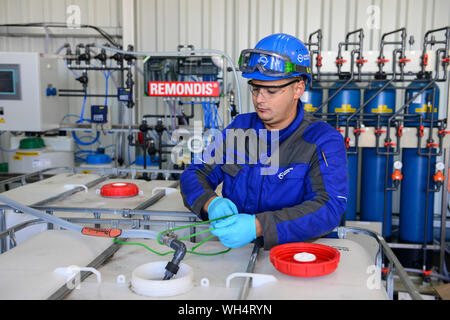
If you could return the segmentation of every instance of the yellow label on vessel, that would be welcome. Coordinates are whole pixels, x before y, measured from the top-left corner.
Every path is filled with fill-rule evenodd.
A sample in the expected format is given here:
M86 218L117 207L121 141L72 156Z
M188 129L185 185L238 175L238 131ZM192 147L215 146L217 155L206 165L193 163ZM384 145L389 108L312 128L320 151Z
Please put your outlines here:
M387 105L378 105L378 107L376 108L371 109L371 112L374 113L392 113L393 111L392 109L387 107Z
M38 156L39 154L39 152L16 152L16 155L27 156Z
M14 155L13 158L15 160L22 160L22 157L17 155Z
M304 106L304 110L308 111L309 112L313 112L317 110L318 109L317 107L313 107L313 105L311 104L305 104Z
M354 112L357 110L355 108L351 108L353 107L349 104L344 104L340 107L342 108L337 108L336 107L335 112L345 113Z
M422 107L416 108L415 107L415 112L418 113L437 112L437 108L433 108L433 105L428 106L427 104L423 104ZM430 111L433 109L435 111Z

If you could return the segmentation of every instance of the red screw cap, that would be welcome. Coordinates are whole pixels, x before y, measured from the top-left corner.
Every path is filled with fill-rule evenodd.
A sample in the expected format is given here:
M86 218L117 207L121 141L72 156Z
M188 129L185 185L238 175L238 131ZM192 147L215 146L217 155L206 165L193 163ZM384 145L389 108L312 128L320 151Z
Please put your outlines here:
M334 272L338 265L340 259L340 255L339 251L331 247L325 245L312 243L286 243L288 244L278 245L270 250L270 261L278 271L288 275L300 277L314 277L326 275ZM308 259L302 260L297 258L299 253L304 254L314 255L316 259Z
M116 183L112 183L104 185L100 190L100 194L104 197L121 198L127 197L131 197L135 196L139 194L139 189L137 185L132 183L120 182L114 182Z

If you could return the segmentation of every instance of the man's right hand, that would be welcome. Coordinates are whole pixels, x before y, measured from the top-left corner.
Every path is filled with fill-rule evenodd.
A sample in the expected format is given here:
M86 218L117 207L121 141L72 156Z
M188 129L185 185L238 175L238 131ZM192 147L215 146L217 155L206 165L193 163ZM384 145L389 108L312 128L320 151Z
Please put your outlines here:
M209 220L217 219L225 216L237 214L239 213L237 208L235 204L230 200L226 198L220 197L214 197L207 207L207 211ZM221 220L210 222L213 226L218 222Z

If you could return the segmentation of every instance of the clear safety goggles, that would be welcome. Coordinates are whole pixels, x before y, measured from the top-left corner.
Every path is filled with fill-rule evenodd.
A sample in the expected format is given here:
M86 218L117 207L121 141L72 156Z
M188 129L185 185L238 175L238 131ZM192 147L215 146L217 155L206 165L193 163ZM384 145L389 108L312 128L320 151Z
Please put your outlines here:
M293 63L288 55L259 49L247 49L242 51L238 63L240 71L246 73L250 73L258 70L261 74L273 77L282 77L291 75L295 73L311 74L311 70L310 67L303 66Z
M300 79L295 79L293 80L281 85L269 85L271 86L254 84L251 80L248 81L249 89L250 93L255 97L257 97L261 93L264 98L273 98L282 92L283 92L286 87L294 83L301 81Z

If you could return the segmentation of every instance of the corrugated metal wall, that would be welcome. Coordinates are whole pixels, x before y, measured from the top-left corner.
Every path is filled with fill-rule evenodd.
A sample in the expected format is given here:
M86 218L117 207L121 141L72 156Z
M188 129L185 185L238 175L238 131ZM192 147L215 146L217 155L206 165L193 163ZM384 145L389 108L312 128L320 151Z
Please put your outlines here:
M56 23L65 23L72 13L66 9L71 5L77 5L80 9L80 23L97 26L103 28L107 31L121 32L122 16L122 0L97 0L93 1L81 0L0 0L0 24L27 23L49 22ZM65 43L70 43L74 51L75 44L96 42L103 45L106 41L99 37L89 37L89 33L93 36L96 32L83 30L78 32L84 36L79 37L75 36L63 37L64 29L49 28L49 39L47 43L44 36L15 36L7 33L7 28L0 28L0 51L29 51L53 53ZM102 74L91 73L89 81L91 93L103 93L105 89L105 79ZM80 114L83 98L68 98L70 106L70 113ZM80 88L80 84L71 73L67 71L67 76L69 80L69 89ZM87 105L96 104L102 104L103 99L88 98ZM9 146L6 135L1 138L1 146ZM113 137L104 140L105 145L111 143ZM5 154L1 153L2 161L6 160ZM22 28L23 33L29 33L28 29ZM69 33L78 33L75 29ZM45 29L41 29L43 35ZM111 87L110 93L114 92ZM89 117L88 111L85 116Z
M323 33L323 50L336 50L339 42L343 40L347 32L363 27L365 32L364 44L365 50L377 50L379 38L383 33L403 27L407 28L408 36L414 36L415 42L412 49L420 49L424 33L430 29L450 25L450 1L446 0L257 0L136 0L136 49L143 51L175 51L178 44L193 44L195 48L224 50L236 63L240 50L253 47L260 38L275 32L284 32L292 34L306 41L309 34L320 28ZM68 15L66 10L69 5L78 5L81 10L81 23L94 25L106 28L121 28L122 0L0 0L0 23L55 22L65 22ZM46 51L44 38L32 37L6 37L0 35L0 51ZM53 52L67 41L73 45L81 41L85 43L99 41L99 39L51 38L48 46L49 52ZM141 112L163 112L153 98L142 98L141 103ZM240 77L243 96L243 112L253 110L246 90L245 81ZM96 87L92 91L104 91L104 78L99 74L90 81ZM81 107L81 102L71 100L71 112L77 112ZM142 92L142 81L137 81ZM71 79L73 87L79 85ZM444 91L441 97L447 97Z
M191 44L198 48L224 50L236 61L242 49L253 47L259 39L272 33L281 32L289 33L307 42L309 34L321 28L323 33L323 50L337 50L338 43L344 39L347 32L363 28L365 33L364 50L377 50L379 40L383 33L406 27L408 36L414 36L415 42L409 49L420 50L424 34L427 30L450 25L450 1L444 0L275 0L137 0L137 49L144 51L174 51L179 44ZM241 84L243 91L243 111L251 111L252 107L242 79ZM143 98L145 108L155 112L151 98Z
M196 48L224 50L236 61L241 49L253 47L260 38L275 32L284 32L292 34L306 41L309 34L320 28L323 33L323 50L336 50L339 41L343 40L347 32L363 27L365 32L364 45L366 50L376 50L382 34L405 26L409 36L413 36L416 42L411 49L420 49L424 33L430 29L450 25L450 1L446 0L262 0L136 0L136 49L144 51L175 51L178 44L192 44ZM0 0L0 23L55 22L65 22L68 15L66 11L67 7L75 4L81 8L81 23L94 25L107 28L121 26L122 1L118 0ZM19 38L0 36L0 51L45 51L45 39L35 37ZM74 44L78 41L73 38L56 38L50 40L49 51L53 52L66 42ZM251 110L249 98L245 95L243 101L244 111ZM98 39L83 38L84 43L93 42ZM150 102L144 99L145 108L149 108ZM100 77L97 82L100 87L104 86Z
M414 36L415 42L409 49L417 50L421 49L423 35L428 30L450 25L450 0L444 0L136 0L136 49L142 51L174 51L179 44L192 44L198 49L213 49L226 51L236 63L241 49L253 47L259 39L272 33L281 32L289 33L307 42L309 34L321 28L323 34L323 50L337 50L338 43L344 40L345 34L350 31L363 28L365 33L364 50L377 50L379 40L382 34L406 26L408 36ZM0 23L65 22L67 18L67 6L78 5L81 10L81 23L114 29L122 27L122 0L0 0ZM0 51L35 51L44 52L47 48L43 37L8 37L0 35ZM164 113L163 106L160 100L139 95L138 100L142 113L155 112L159 114ZM67 41L73 45L81 42L85 43L99 41L95 38L51 38L47 46L49 52L53 52ZM243 96L243 113L254 110L246 89L245 81L240 76L240 80ZM105 86L104 77L98 75L90 79L91 92L103 92ZM82 102L81 98L70 99L71 113L79 114ZM441 105L447 106L448 88L440 84L441 92ZM68 71L71 86L78 89L79 85ZM143 81L137 80L139 92L143 92ZM89 99L88 105L102 102L98 99ZM2 146L6 142L3 136Z

